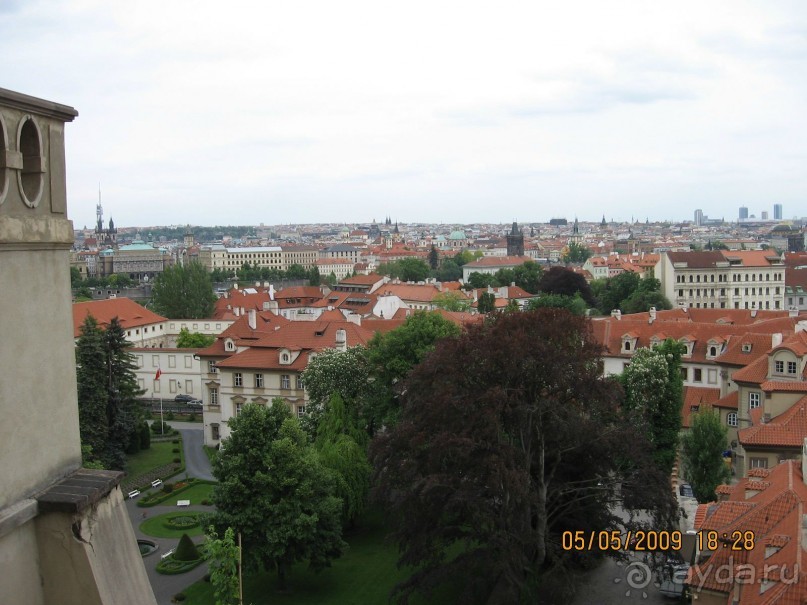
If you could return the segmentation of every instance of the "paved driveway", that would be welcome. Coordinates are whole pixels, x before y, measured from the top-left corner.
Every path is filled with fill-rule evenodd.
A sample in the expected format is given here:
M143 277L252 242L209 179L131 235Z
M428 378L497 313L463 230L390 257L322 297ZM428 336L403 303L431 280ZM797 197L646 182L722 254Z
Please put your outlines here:
M137 507L136 500L126 500L126 505L136 537L153 541L159 546L158 551L143 560L158 605L170 605L173 595L202 578L207 572L207 564L203 564L188 573L176 575L164 575L156 573L156 566L165 552L177 546L179 538L157 538L143 534L138 528L146 517L152 517L169 512L188 511L201 511L212 512L214 508L206 506L192 506L185 508L176 508L175 499L170 499L164 504L146 508ZM170 422L172 427L180 431L183 438L183 449L187 476L202 479L213 479L210 462L202 448L203 442L203 427L202 423L177 422ZM203 541L203 536L194 537L194 543Z

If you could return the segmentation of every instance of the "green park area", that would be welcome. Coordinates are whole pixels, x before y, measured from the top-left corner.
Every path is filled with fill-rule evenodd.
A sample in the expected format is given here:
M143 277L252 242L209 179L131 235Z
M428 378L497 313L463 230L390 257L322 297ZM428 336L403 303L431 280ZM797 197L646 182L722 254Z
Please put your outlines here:
M288 592L277 592L277 578L274 572L244 576L244 602L256 605L364 605L370 603L386 603L393 585L406 579L411 571L397 568L397 547L386 539L387 530L381 512L371 511L363 516L356 528L344 534L350 547L341 558L334 560L331 567L317 574L309 570L306 563L299 563L291 568L288 579ZM184 590L186 605L214 605L213 585L202 580ZM417 595L409 601L414 605L439 605L456 603L457 599L449 586L426 599Z
M126 472L128 476L134 477L148 472L154 469L171 463L174 458L181 457L181 440L176 439L180 441L177 445L171 441L152 442L149 448L141 450L135 454L128 456L126 466ZM179 448L179 453L172 451Z

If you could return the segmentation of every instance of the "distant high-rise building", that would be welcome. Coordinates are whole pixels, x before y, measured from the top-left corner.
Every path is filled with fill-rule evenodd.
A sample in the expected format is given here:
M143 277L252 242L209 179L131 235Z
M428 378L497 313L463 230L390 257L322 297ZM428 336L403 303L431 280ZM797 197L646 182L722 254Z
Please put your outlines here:
M774 216L774 220L782 220L783 216L783 211L782 213L783 208L781 203L778 203L773 205Z
M746 207L740 207L739 210L739 219L742 220L748 219L748 208Z
M769 213L766 211L762 211L761 214L761 220L765 221L769 219Z
M701 209L696 209L694 213L694 222L696 226L702 226L704 221L704 217L703 212Z

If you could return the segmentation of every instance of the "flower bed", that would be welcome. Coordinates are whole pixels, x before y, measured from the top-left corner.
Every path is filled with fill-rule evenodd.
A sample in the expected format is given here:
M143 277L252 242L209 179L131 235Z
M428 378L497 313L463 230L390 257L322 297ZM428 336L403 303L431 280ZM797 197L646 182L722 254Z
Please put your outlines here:
M206 515L203 513L191 513L178 514L167 517L163 523L164 526L169 529L181 530L193 528L199 525L201 517Z

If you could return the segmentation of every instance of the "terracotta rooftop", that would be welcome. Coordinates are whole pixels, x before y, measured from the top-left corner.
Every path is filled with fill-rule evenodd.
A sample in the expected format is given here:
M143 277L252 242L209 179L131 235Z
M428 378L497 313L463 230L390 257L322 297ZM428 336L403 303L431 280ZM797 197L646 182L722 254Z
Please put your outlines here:
M775 447L801 448L807 433L807 395L799 400L784 412L764 423L752 416L753 425L738 431L738 440L745 447L760 447L764 446Z
M72 308L73 318L74 338L78 338L81 334L80 329L87 316L92 315L102 327L108 325L113 318L117 317L123 328L128 329L149 325L166 321L165 317L160 316L128 298L122 297L111 299L74 303Z
M691 427L692 414L699 412L702 406L712 405L720 399L720 388L691 387L689 386L684 388L684 404L682 410L682 427Z

